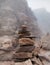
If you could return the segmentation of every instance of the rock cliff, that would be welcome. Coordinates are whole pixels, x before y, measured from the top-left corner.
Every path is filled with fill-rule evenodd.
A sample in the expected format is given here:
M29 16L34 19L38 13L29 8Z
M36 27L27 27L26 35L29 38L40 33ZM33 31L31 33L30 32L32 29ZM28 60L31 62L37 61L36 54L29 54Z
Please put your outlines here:
M39 31L38 26L36 20L37 22L36 18L31 10L28 6L26 0L0 0L0 33L1 37L3 35L12 35L13 34L15 30L19 29L20 26L24 24L28 25L30 32L31 30L34 35L39 35Z

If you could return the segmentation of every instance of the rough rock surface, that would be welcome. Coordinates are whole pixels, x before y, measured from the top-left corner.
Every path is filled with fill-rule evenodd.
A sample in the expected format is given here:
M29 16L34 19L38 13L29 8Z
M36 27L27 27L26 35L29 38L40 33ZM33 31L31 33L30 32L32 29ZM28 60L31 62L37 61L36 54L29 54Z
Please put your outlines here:
M45 34L47 35L42 36L41 41L42 47L47 50L50 50L50 34Z
M13 59L13 54L15 54L16 51L17 51L17 48L19 52L20 46L19 49L18 49L18 47L16 48L16 50L13 50L14 49L12 45L11 46L9 41L11 40L12 43L12 37L4 36L4 37L0 37L0 41L1 41L1 43L3 43L2 46L0 46L0 48L2 48L0 49L0 65L6 65L8 63L8 65L27 65L29 63L30 64L31 63L31 65L33 65L34 64L35 65L36 64L36 65L50 65L50 50L47 50L42 47L42 49L40 45L37 45L37 43L35 43L35 49L33 49L33 51L31 55L29 55L29 53L27 54L28 56L27 57L30 56L31 58L25 60L25 61L22 62L19 62L19 61L18 62L14 62L14 59ZM19 54L19 55L17 55L19 57L19 56L22 56ZM24 54L23 57L24 58L24 56L26 57ZM7 43L8 41L9 43ZM8 44L8 46L6 44ZM7 49L9 49L8 51ZM10 49L12 49L11 51ZM11 48L8 48L11 47ZM24 52L24 49L23 49ZM5 43L6 42L6 44ZM1 50L1 49L3 49ZM25 52L25 53L27 53ZM33 56L32 55L33 54ZM6 45L6 46L5 46ZM30 47L31 48L31 47ZM27 49L28 50L28 49ZM7 50L7 51L6 50ZM38 55L38 56L37 56ZM15 57L16 58L16 57ZM22 57L21 58L22 58ZM11 62L10 62L11 61Z
M32 52L32 50L31 48L32 53L31 51L31 55L27 54L29 56L31 56L31 58L28 58L26 61L22 62L14 62L13 55L14 54L15 54L17 50L20 51L22 51L19 49L21 49L18 45L18 41L15 40L17 39L12 39L14 38L10 36L14 35L15 32L13 32L20 28L20 26L24 24L28 25L29 28L32 34L39 36L39 32L40 32L38 28L37 22L35 21L37 21L34 15L34 13L33 15L31 10L28 6L26 1L24 0L0 0L0 36L1 36L3 37L0 37L0 65L50 65L50 44L49 40L50 42L50 37L48 37L46 36L45 38L48 38L46 40L48 45L47 46L45 42L44 42L40 42L42 41L44 40L44 38L43 39L43 40L41 39L42 40L39 42L40 43L44 43L44 45L42 44L42 47L41 44L40 45L38 44L37 45L38 41L35 42L35 50L34 48ZM25 43L27 41L31 42L33 41L25 40ZM29 48L29 47L25 48L27 49L27 52ZM3 36L4 35L11 35L9 36ZM22 49L25 51L26 51L26 50ZM29 51L30 53L30 49Z
M39 35L39 31L38 26L36 20L37 22L36 18L31 10L28 6L26 0L0 0L0 36L5 35L11 35L15 33L13 32L20 28L21 25L24 24L28 25L30 30L31 32L32 30L32 33L36 35L36 34ZM33 30L34 28L34 32ZM20 4L20 5L19 6L19 4ZM5 25L5 23L6 23L6 24ZM4 33L3 34L3 32L4 32Z

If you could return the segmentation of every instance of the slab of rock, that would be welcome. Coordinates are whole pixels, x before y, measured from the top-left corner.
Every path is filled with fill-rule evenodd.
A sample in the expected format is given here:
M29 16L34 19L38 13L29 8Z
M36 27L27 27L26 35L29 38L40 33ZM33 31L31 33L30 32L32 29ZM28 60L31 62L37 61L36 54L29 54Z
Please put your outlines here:
M42 48L46 50L50 50L50 34L47 34L41 38Z
M19 39L19 41L20 45L34 45L34 41L28 38L23 38Z
M34 46L20 46L20 47L17 52L32 52L34 48Z
M43 60L43 65L50 65L50 62L49 62L45 60Z
M41 49L39 54L38 55L46 60L50 62L50 51L45 50Z
M41 59L35 57L31 59L31 61L38 65L43 65L43 63L39 60Z
M18 59L23 58L32 58L32 53L26 52L18 52L20 53L15 53L14 56L14 58L20 58Z
M0 62L0 65L15 65L15 64L12 60L11 62L9 61L3 61L5 62Z
M6 52L2 51L4 52L0 52L0 61L9 61L7 60L11 61L13 56L13 52Z
M16 65L32 65L32 63L30 59L24 62L20 62L14 64Z

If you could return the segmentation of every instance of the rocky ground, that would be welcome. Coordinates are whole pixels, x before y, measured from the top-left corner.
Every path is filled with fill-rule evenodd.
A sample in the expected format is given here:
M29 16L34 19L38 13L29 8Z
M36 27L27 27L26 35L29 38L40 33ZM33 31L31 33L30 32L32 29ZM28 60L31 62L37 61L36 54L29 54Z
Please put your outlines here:
M24 0L0 0L0 65L50 65L50 39L49 35L46 36L41 38L40 40L38 39L39 40L35 39L37 40L34 39L30 41L30 39L23 39L18 41L14 35L15 35L15 31L20 29L21 25L25 24L26 25L30 28L27 30L30 30L32 35L39 36L37 37L41 36L41 32L38 26L36 17L34 15L30 8L28 6L26 1ZM19 58L20 56L20 61L19 63L19 59L16 58L18 57ZM17 43L20 42L20 45ZM24 59L25 56L26 59ZM23 42L23 47L22 45ZM24 44L27 43L26 45ZM22 63L21 61L22 58ZM33 46L32 44L33 42ZM21 48L20 46L21 44ZM16 34L17 36L17 33ZM19 52L21 53L18 53Z
M21 51L22 48L19 47L18 44L16 50L14 49L14 47L13 47L12 43L17 43L15 42L15 38L12 37L9 37L9 36L0 37L0 65L50 65L50 47L49 47L50 43L48 43L50 38L49 35L47 35L41 38L40 42L34 42L35 44L34 46L35 46L35 49L34 48L32 52L33 55L32 55L32 58L31 55L29 55L30 53L27 54L28 55L28 57L31 57L31 58L28 58L26 60L22 60L22 62L21 61L20 62L19 61L18 62L13 59L13 54L15 54L15 52L18 50L18 51ZM27 57L27 56L25 56L25 54L23 55L23 57ZM28 42L28 40L25 41L25 42ZM27 50L30 47L26 48ZM20 56L20 54L16 56ZM26 51L25 49L24 51ZM13 39L13 42L12 42ZM48 36L46 37L46 36ZM24 40L22 39L22 40ZM42 41L42 40L44 40ZM47 41L47 43L46 42ZM47 45L47 44L49 44ZM16 61L14 62L14 61ZM43 39L44 38L44 39ZM48 39L48 40L47 39ZM21 40L20 40L21 41ZM30 42L30 41L29 42ZM31 41L32 42L32 41ZM22 42L23 43L23 42ZM41 44L40 44L41 43ZM45 44L44 43L45 43ZM15 45L14 45L15 46ZM25 48L25 47L24 48ZM31 49L31 48L30 48ZM29 51L29 50L28 50ZM26 52L27 53L27 52ZM22 53L21 53L22 54ZM22 57L22 56L21 57Z

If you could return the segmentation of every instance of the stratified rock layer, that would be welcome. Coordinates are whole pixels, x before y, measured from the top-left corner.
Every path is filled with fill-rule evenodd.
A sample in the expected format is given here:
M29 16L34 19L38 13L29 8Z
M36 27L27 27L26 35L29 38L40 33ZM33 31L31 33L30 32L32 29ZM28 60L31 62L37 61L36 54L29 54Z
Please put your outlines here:
M0 33L1 37L3 35L10 35L14 34L14 31L20 28L21 25L25 24L29 26L29 30L32 31L32 34L37 35L39 35L39 31L38 26L36 21L37 21L33 13L29 7L28 6L26 1L24 0L0 0Z

